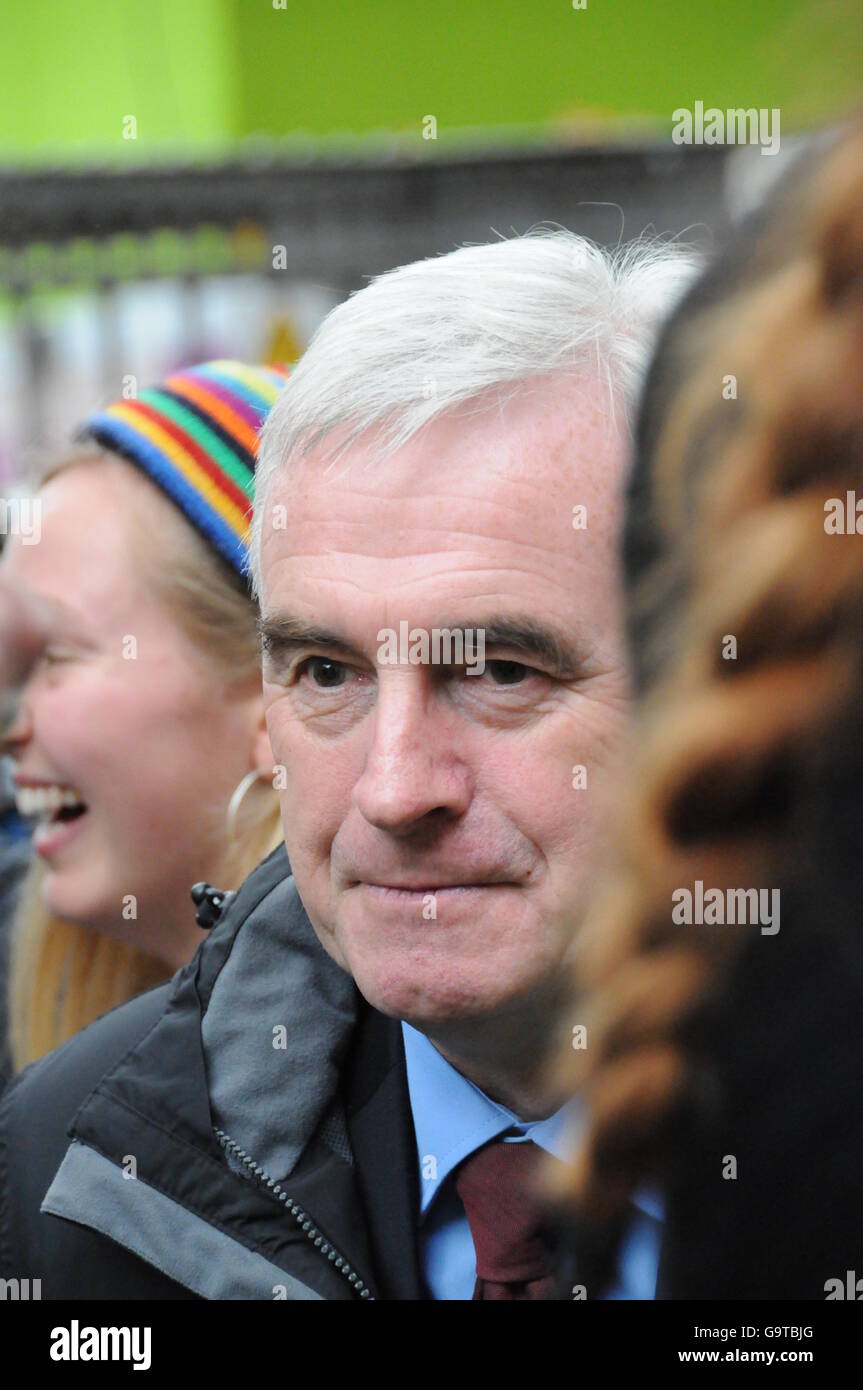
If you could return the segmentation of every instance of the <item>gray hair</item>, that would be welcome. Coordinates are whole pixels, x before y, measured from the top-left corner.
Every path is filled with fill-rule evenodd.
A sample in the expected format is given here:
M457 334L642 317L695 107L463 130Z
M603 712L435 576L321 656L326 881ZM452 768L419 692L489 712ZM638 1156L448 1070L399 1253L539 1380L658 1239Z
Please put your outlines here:
M260 554L266 500L276 473L293 455L303 455L328 441L327 457L332 461L367 431L373 431L383 457L396 451L431 421L495 388L516 390L525 380L570 369L594 369L607 384L611 415L619 394L626 423L630 422L656 331L692 277L698 261L692 252L671 243L645 239L608 251L572 232L543 230L518 238L464 248L388 271L336 307L324 320L270 413L262 431L256 471L256 499L251 538L250 567L255 593L261 594Z

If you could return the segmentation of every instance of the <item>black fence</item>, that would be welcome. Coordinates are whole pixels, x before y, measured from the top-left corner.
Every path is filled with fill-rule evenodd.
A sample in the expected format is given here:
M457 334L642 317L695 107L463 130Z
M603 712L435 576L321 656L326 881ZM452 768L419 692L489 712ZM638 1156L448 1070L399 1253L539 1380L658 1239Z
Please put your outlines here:
M11 406L16 420L1 422L5 435L24 449L43 434L51 352L50 330L36 311L37 297L68 288L93 294L98 328L99 377L105 392L116 392L118 359L134 371L134 353L123 342L116 302L120 286L168 278L176 283L191 351L196 338L201 285L213 276L252 275L270 283L274 294L287 282L321 285L335 301L387 268L467 243L520 234L541 223L560 224L607 245L652 232L704 245L722 238L726 229L725 190L727 151L721 146L668 147L531 150L452 159L358 158L351 162L286 160L267 156L211 166L27 172L0 170L0 297L13 340L19 380Z

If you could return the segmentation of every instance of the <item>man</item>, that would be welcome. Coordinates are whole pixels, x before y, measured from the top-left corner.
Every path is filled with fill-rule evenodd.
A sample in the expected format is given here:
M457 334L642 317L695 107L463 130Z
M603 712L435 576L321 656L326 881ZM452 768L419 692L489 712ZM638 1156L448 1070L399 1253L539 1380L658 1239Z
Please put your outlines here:
M689 261L672 249L637 247L612 259L579 238L559 232L460 251L383 276L329 315L269 419L258 465L252 572L261 603L267 719L293 877L277 851L244 883L193 962L171 982L106 1017L12 1084L0 1120L3 1277L43 1277L43 1296L266 1298L531 1298L557 1295L557 1273L528 1194L540 1149L564 1157L572 1110L545 1077L550 1033L567 1020L566 946L601 848L604 785L620 748L627 693L616 557L629 410L656 325L688 275ZM616 1295L652 1297L658 1235L654 1212L637 1212Z

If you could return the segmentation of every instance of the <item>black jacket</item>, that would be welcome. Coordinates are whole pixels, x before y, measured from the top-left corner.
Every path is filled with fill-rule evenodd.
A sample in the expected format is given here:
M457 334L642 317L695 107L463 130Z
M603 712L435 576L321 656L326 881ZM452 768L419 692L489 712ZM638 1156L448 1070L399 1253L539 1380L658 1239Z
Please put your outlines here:
M0 815L0 1093L12 1073L12 1062L9 1042L7 1010L8 981L10 962L12 925L20 894L20 889L32 856L29 838L11 838L5 833Z
M350 978L321 949L300 902L281 847L250 875L192 961L169 982L121 1006L21 1073L9 1086L0 1105L0 1278L41 1279L42 1298L418 1299L426 1296L419 1269L416 1230L419 1182L400 1027L365 1004Z
M418 1252L419 1173L400 1025L371 1008L321 946L304 911L282 845L261 864L227 903L193 960L171 980L105 1015L12 1080L0 1103L0 1279L40 1280L43 1299L165 1299L414 1300L427 1298ZM596 1298L612 1273L607 1240L570 1215L555 1224L561 1298L581 1283ZM664 1245L657 1296L669 1296Z

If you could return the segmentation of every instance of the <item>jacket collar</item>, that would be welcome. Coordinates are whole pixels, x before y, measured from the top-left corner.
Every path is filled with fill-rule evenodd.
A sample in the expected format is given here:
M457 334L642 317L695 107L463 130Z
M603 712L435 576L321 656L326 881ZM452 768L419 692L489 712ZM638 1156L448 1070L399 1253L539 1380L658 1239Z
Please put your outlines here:
M377 1295L359 1188L372 1191L373 1182L360 1182L349 1151L336 1137L345 1130L338 1069L355 1029L360 999L351 979L323 952L299 902L283 849L270 856L247 880L191 963L175 976L167 1007L148 1034L102 1079L78 1111L69 1132L73 1141L42 1208L100 1231L205 1297L338 1298Z

